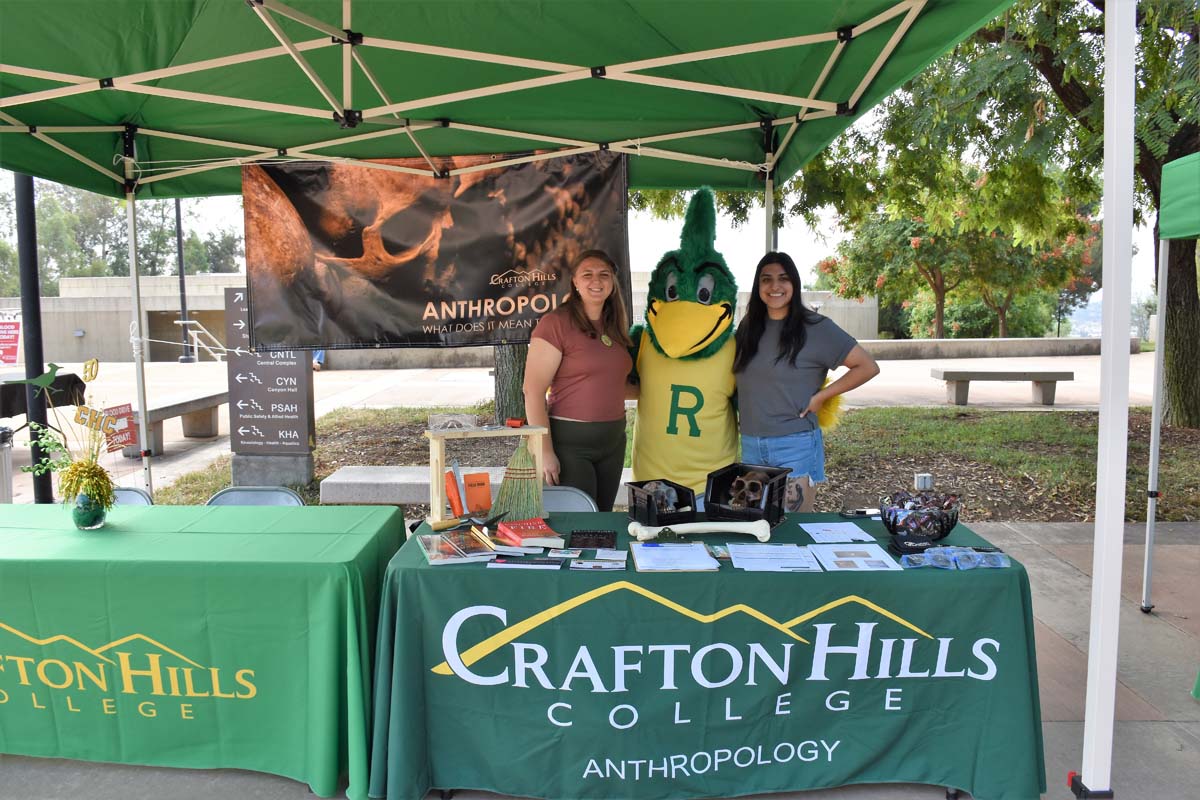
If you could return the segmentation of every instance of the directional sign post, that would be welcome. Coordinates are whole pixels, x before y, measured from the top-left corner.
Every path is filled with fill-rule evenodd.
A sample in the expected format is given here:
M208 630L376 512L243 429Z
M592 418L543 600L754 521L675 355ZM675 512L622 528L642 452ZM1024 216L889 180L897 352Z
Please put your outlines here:
M315 442L311 357L307 351L250 351L247 293L241 288L226 288L226 335L231 447L233 454L233 481L235 485L271 485L306 484L313 478L312 453Z

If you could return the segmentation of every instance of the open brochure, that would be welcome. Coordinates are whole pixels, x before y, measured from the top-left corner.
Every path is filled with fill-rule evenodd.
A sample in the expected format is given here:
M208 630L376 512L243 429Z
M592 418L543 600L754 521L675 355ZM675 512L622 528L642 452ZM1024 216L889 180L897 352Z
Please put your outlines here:
M846 544L810 544L809 549L816 557L827 571L866 571L901 570L900 566L879 544L850 543Z
M817 560L807 547L789 543L768 544L727 543L733 567L750 571L822 572L821 568Z
M652 542L634 542L629 545L637 572L714 571L719 570L719 562L711 556L702 542L671 544Z

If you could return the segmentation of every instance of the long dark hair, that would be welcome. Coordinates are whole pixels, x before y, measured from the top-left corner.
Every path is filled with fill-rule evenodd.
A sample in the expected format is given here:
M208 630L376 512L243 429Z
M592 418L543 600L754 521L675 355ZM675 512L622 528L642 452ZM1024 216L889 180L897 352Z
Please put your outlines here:
M573 285L573 278L583 262L589 259L597 259L608 265L613 274L613 291L606 299L602 309L601 322L602 331L614 341L626 347L632 346L632 341L629 336L629 325L620 285L617 267L611 257L602 250L592 249L580 253L571 264L570 271L572 282L570 296L562 306L570 317L575 327L592 338L596 337L595 327L586 315L581 297Z
M785 359L794 367L799 353L805 345L808 325L818 323L824 317L803 304L800 277L793 259L784 252L768 252L757 265L752 284L746 314L740 323L735 334L736 354L733 368L736 373L742 371L756 355L768 316L768 310L760 295L759 283L764 267L770 264L780 264L793 288L787 316L783 322L776 362Z

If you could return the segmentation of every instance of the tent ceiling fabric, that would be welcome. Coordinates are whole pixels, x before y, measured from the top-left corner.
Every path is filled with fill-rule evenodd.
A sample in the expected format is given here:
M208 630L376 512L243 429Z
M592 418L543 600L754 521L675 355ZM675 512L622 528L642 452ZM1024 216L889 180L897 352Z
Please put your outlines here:
M0 5L0 166L113 196L124 193L123 126L133 125L138 196L158 197L239 194L241 161L338 157L360 159L593 149L603 146L630 154L629 180L634 187L760 189L771 165L778 181L789 178L859 116L949 48L1003 11L1013 0L739 0L540 2L385 2L369 0L105 0ZM764 120L768 123L774 156L764 153Z
M1164 239L1189 239L1200 238L1200 152L1168 163L1163 166L1159 221L1159 238Z

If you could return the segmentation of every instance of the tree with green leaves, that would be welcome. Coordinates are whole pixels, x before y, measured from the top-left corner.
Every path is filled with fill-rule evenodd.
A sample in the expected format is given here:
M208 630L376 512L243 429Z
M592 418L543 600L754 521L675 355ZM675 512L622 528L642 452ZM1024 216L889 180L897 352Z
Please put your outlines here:
M944 338L944 312L947 295L969 277L970 263L961 244L951 235L936 236L921 218L889 218L881 213L865 218L839 247L840 258L823 260L818 266L819 271L831 276L835 282L835 293L844 297L877 296L881 303L902 302L911 298L920 290L928 291L933 298L936 307L933 324L933 338Z
M853 226L891 199L918 196L951 184L963 158L977 164L985 177L965 225L984 229L999 225L1022 241L1050 242L1066 235L1045 221L1058 202L1089 203L1099 197L1103 149L1103 0L1020 0L1004 14L937 61L883 103L874 115L839 138L787 187L784 208L812 220L821 206L832 206ZM1194 0L1144 0L1137 8L1135 211L1138 221L1157 218L1163 164L1200 150L1200 15ZM1195 247L1173 246L1170 253L1165 335L1166 422L1200 428L1200 308ZM926 218L933 226L947 224L946 209L926 208Z

